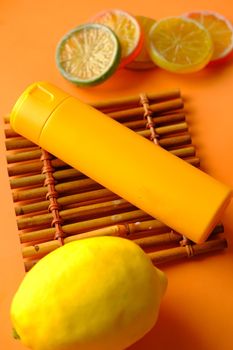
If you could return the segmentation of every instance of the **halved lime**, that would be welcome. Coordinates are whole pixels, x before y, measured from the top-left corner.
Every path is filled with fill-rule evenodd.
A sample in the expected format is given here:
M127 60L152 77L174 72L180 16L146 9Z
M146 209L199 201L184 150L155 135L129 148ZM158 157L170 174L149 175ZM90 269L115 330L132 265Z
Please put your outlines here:
M112 30L106 26L101 24L91 23L93 24L84 24L77 27L69 32L62 38L57 47L56 54L56 61L58 69L67 80L80 86L88 86L100 84L113 74L117 68L121 57L121 51L118 39Z

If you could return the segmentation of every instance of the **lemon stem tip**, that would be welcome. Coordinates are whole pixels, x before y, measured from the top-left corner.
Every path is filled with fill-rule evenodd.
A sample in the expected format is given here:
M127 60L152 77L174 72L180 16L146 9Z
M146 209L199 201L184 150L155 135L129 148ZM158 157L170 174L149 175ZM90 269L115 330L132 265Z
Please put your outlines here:
M14 339L19 340L20 340L20 337L14 327L12 330L12 331Z

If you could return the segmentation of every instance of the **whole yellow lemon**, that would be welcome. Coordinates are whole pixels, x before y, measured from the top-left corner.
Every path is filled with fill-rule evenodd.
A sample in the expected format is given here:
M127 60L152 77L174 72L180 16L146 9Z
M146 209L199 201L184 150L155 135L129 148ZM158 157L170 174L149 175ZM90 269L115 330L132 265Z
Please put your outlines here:
M80 240L66 244L40 260L26 275L14 297L11 307L11 315L14 331L25 345L34 350L121 350L126 348L146 334L156 322L161 298L166 288L167 280L163 272L154 267L150 260L140 247L131 241L126 239L115 237L98 237Z

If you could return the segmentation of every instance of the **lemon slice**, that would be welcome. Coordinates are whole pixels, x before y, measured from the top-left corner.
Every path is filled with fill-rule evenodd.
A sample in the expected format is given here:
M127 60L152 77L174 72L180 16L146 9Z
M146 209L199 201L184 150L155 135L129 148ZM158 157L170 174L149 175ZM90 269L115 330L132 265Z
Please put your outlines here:
M189 73L197 71L206 66L210 60L213 53L213 45L211 37L208 31L199 23L191 19L179 17L171 17L160 20L153 25L150 31L149 36L148 50L153 61L159 66L169 71L179 73Z
M127 69L141 70L154 68L155 66L154 62L151 59L146 45L146 41L148 41L148 38L149 32L152 26L155 22L155 20L151 18L143 16L135 16L141 27L144 37L144 43L142 48L138 56L131 62L127 65L126 66Z
M64 77L69 81L81 86L89 86L101 83L111 76L117 68L121 57L121 51L118 39L111 29L101 24L84 24L76 28L69 32L62 38L57 47L56 56L56 62L59 70Z
M94 22L103 24L107 26L112 29L117 36L120 42L122 51L121 56L121 61L120 66L123 67L134 59L140 52L142 48L143 44L143 37L141 29L139 24L135 17L127 12L121 10L115 9L110 10L98 13L92 20Z
M197 11L186 14L187 17L195 20L202 24L206 28L210 34L213 41L214 49L213 55L211 59L211 62L219 61L223 59L228 58L233 52L233 27L230 21L223 16L217 13L208 11Z

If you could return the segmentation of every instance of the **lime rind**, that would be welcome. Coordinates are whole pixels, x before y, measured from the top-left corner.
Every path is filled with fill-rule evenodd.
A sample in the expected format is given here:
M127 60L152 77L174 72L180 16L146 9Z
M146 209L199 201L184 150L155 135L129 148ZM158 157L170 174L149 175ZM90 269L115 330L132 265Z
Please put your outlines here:
M177 63L173 63L167 60L154 45L153 40L147 40L148 50L152 60L159 66L164 69L176 73L192 73L200 70L206 66L210 61L213 54L213 45L211 37L208 31L204 28L205 27L193 19L189 19L182 16L175 16L173 17L167 17L155 23L151 28L149 34L149 39L157 27L161 25L161 23L170 20L177 20L181 19L188 23L192 23L200 29L205 31L206 41L208 42L209 50L206 50L206 55L201 57L200 57L199 61L185 65Z
M116 70L120 62L121 56L121 49L120 45L119 40L115 34L111 29L104 25L96 23L88 23L79 26L73 29L63 36L57 46L56 53L56 63L59 70L63 77L69 81L79 86L91 86L99 84L103 82L111 76ZM61 59L61 55L62 51L69 40L73 39L77 35L84 31L88 31L91 30L95 30L101 33L107 34L112 41L112 54L111 58L106 66L99 74L97 74L92 78L82 78L78 76L73 74L66 69ZM103 60L100 60L100 56L97 63L103 67ZM92 51L90 51L90 55L87 54L87 60L89 60L91 55L92 55ZM103 51L101 48L99 51L99 56L103 55ZM80 46L76 37L77 46ZM95 57L91 57L92 61L96 58ZM78 56L76 62L78 65ZM95 43L97 44L98 39ZM83 64L85 65L85 61Z

